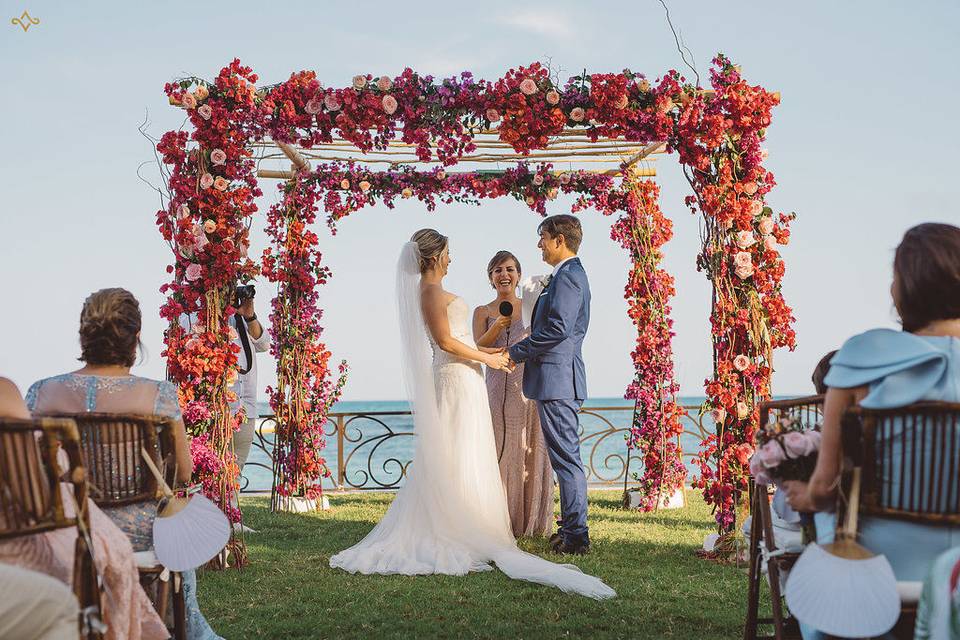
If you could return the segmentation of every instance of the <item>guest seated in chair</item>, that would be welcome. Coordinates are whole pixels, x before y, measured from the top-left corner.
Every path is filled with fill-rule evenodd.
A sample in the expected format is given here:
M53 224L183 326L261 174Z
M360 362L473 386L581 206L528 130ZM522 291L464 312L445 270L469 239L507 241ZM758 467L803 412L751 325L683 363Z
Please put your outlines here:
M904 330L875 329L849 339L833 359L825 381L828 387L825 403L821 450L810 483L785 482L789 505L799 511L819 511L816 516L818 543L831 542L835 529L832 514L840 469L841 419L847 409L857 404L867 408L893 408L924 400L960 402L960 227L933 223L918 225L907 232L895 252L892 297ZM934 526L883 518L861 518L859 541L872 552L886 555L899 581L923 581L936 557L959 542L960 529L949 526ZM817 633L805 628L804 638L819 637Z
M162 640L170 636L139 582L139 575L130 542L105 514L88 500L94 558L98 574L104 582L104 621L108 628L105 638L109 640ZM57 579L66 585L72 583L77 531L73 529L59 529L48 532L0 541L0 562L33 572L44 573ZM29 419L30 415L22 397L13 382L0 377L0 416ZM72 490L63 485L62 489L64 509L68 517L74 517L75 509ZM77 637L78 619L74 616L73 637ZM50 587L41 585L36 588L48 593ZM4 613L0 625L1 632L7 619ZM17 637L11 634L0 633L0 638ZM3 583L5 576L0 581L3 587L11 586ZM31 588L25 582L23 589ZM61 615L51 610L51 615ZM70 637L52 635L48 637Z
M24 569L0 562L0 637L9 640L77 640L79 636L79 605L72 591L63 583L45 574Z
M88 297L81 312L80 323L81 360L86 365L79 370L39 381L33 384L27 393L27 404L32 412L39 415L90 412L157 414L174 420L173 438L176 451L177 482L189 483L192 473L192 462L187 438L181 416L176 387L172 383L134 376L129 372L135 361L141 326L141 314L138 301L130 292L119 288L99 290ZM136 552L152 549L152 527L156 512L156 501L149 501L108 510L107 515L126 536ZM217 637L200 612L196 598L196 582L195 571L183 573L187 616L187 635L190 640L205 640Z

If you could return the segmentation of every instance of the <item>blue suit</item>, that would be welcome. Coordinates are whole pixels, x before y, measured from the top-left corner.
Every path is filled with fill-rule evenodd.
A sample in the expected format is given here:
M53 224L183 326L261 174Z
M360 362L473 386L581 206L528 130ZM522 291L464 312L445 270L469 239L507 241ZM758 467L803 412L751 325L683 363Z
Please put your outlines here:
M509 348L509 355L514 362L524 362L523 391L526 397L537 401L539 415L553 469L557 475L561 501L561 533L568 546L589 543L587 520L587 483L580 455L578 410L587 396L585 369L582 357L582 343L589 325L591 295L586 274L579 259L574 257L563 264L542 292L533 310L531 335Z

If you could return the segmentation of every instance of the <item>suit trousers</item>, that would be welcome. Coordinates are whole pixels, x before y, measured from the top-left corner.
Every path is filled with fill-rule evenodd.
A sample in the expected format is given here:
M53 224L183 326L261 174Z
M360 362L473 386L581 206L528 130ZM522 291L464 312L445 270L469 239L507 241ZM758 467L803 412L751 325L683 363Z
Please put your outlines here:
M559 400L538 400L537 405L542 429L553 469L557 476L560 493L561 519L561 533L565 542L570 545L587 544L589 540L587 521L587 485L584 467L581 458L578 430L579 422L579 410L583 400L561 399Z

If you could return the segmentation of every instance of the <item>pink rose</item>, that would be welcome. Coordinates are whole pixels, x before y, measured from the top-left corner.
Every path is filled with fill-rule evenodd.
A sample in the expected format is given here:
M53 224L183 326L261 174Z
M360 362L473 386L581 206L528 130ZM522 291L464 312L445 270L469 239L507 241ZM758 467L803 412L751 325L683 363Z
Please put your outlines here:
M555 90L551 90L546 93L546 99L547 103L551 105L555 105L559 103L560 99L559 93Z
M637 84L638 87L641 92L646 92L650 90L650 85L649 81L645 79L641 79Z
M741 249L746 249L753 245L757 242L752 231L745 230L747 231L741 231L736 234L736 245Z
M765 216L758 221L758 228L759 232L763 235L768 235L772 233L774 229L774 222L770 216Z
M770 440L762 446L756 454L760 458L760 463L767 469L775 468L786 459L784 453L783 449L779 443L774 440Z
M225 164L227 157L225 152L220 149L214 149L211 153L210 157L211 161L214 165L221 165Z
M743 354L739 354L734 358L733 363L735 369L741 372L747 369L751 364L750 360L747 356Z
M314 97L307 102L304 108L307 114L315 115L321 112L323 106L323 102L318 98Z
M224 191L229 187L229 183L226 179L219 175L214 181L214 188L220 191Z
M750 472L754 479L759 484L764 485L773 484L773 479L768 474L760 459L761 458L756 451L750 460Z
M183 107L189 110L195 108L197 105L197 101L195 97L190 93L185 93L182 98L181 103Z
M201 227L195 225L193 230L194 240L194 247L196 251L202 251L209 243L207 238Z
M442 180L446 179L446 174L444 170L441 169L435 174L437 179Z
M341 189L346 190L350 189L350 184L349 180L345 179L341 179L340 185Z
M205 120L209 120L212 115L212 109L209 105L205 104L199 107L197 111L201 117Z
M336 111L341 108L341 104L339 100L335 94L329 93L324 98L324 105L328 111Z
M382 105L385 112L389 115L395 113L398 107L398 103L396 99L391 95L384 95L382 99Z
M763 203L758 200L751 200L748 205L747 210L750 215L755 216L760 215L763 210Z
M745 266L752 266L752 257L750 252L740 251L735 254L733 259L734 265L738 267Z
M742 188L744 193L748 195L753 195L758 191L758 186L754 181L750 181L743 183Z
M746 418L750 415L750 409L746 402L739 401L736 406L737 410L737 414L738 418L742 420Z
M185 276L188 281L193 282L199 279L202 273L202 269L200 265L195 263L190 263L187 267L185 271Z
M217 225L215 221L211 219L207 219L203 224L203 230L207 233L212 233L216 231Z
M788 457L793 458L799 458L811 454L816 450L812 441L808 439L803 432L792 431L787 433L783 437L783 441Z
M544 180L543 176L540 174L535 174L532 179L533 184L539 186L543 184Z
M198 101L205 100L209 96L209 92L208 88L204 85L200 85L195 89L194 94Z
M200 179L200 186L205 189L212 186L214 182L213 176L209 173L204 173Z
M367 77L364 75L357 75L353 77L352 83L353 87L357 90L362 90L367 84Z
M486 119L491 122L496 122L500 120L501 116L497 110L493 108L486 109Z
M725 421L727 416L727 412L722 408L714 408L711 412L711 417L713 421L716 425L722 425Z
M385 75L380 77L377 81L377 85L380 90L385 92L390 90L392 87L392 80L387 76Z
M536 82L533 79L527 78L520 83L520 88L521 92L528 96L537 93L538 89Z
M370 189L371 185L368 181L361 181L358 185L362 192L366 193Z
M179 205L177 212L177 219L181 220L190 216L190 211L186 203Z
M750 277L754 274L755 270L754 266L752 265L745 265L737 266L734 270L736 275L741 279L745 279Z
M582 122L585 117L585 112L583 108L579 107L576 107L571 110L570 115L570 119L576 122Z
M408 186L402 190L401 195L404 199L412 197L413 193L412 188L411 190Z
M810 441L810 445L814 451L820 451L822 436L821 432L813 430L809 430L804 432L803 432L808 440Z
M564 185L570 184L569 183L571 179L571 175L570 174L565 172L565 173L560 174L559 178L559 182Z
M764 247L769 251L776 251L778 243L776 237L772 235L764 236Z
M622 94L617 100L614 106L617 109L622 110L627 108L629 102L626 94Z

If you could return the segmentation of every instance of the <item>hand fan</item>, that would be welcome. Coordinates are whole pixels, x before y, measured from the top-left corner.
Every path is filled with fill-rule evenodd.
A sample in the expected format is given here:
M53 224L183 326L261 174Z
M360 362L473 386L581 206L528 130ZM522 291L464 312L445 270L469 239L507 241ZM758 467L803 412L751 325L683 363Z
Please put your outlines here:
M141 453L151 471L157 479L164 495L153 526L154 549L160 564L173 571L186 571L205 564L222 550L230 539L230 525L227 518L218 507L202 495L183 497L175 496L146 450L142 449Z
M895 625L900 615L900 600L893 570L885 556L874 554L856 542L861 468L853 469L852 489L844 526L837 531L836 541L828 545L809 544L790 572L785 591L786 602L792 614L800 621L830 635L851 638L882 636Z

